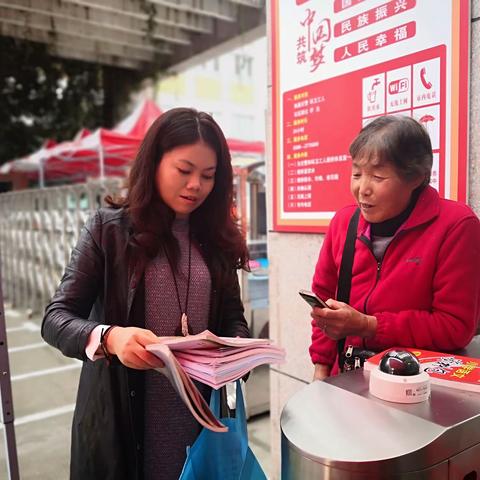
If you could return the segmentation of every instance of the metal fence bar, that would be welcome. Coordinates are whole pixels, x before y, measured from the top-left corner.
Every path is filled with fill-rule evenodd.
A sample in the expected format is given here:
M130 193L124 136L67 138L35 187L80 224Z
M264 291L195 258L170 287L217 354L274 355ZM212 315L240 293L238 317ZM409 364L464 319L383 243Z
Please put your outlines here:
M92 181L82 184L19 191L0 194L0 255L3 279L2 285L5 298L13 307L29 309L33 312L40 312L48 302L57 287L70 256L71 251L77 240L81 229L89 215L102 205L105 194L119 194L122 187L122 179L109 178L102 181Z

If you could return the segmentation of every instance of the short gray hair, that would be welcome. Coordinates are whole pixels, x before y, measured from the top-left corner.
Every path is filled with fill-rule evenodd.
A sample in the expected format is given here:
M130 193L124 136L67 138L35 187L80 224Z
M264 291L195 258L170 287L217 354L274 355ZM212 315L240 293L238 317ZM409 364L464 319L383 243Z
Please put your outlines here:
M364 127L352 143L349 150L353 160L359 159L371 160L381 163L389 163L393 165L401 177L408 181L424 177L423 185L429 185L433 160L432 146L428 132L418 121L410 117L398 115L387 115L375 119Z

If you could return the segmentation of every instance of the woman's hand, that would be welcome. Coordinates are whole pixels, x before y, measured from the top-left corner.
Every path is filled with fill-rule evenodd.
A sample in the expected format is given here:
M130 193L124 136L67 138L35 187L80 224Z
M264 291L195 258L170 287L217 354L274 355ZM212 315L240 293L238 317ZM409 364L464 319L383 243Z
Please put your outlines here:
M323 308L315 307L312 309L311 316L315 321L317 326L331 339L336 340L349 336L372 337L376 334L377 321L376 317L367 315L356 310L344 302L340 302L329 298L326 303L330 308Z
M313 381L318 380L323 380L329 376L330 372L330 368L328 365L320 364L315 364L315 368L314 372Z
M117 356L123 365L132 368L142 370L164 367L164 363L156 356L145 349L145 346L152 343L157 343L159 338L154 333L149 330L135 327L124 327L116 326L110 332L106 340L106 348L109 353Z

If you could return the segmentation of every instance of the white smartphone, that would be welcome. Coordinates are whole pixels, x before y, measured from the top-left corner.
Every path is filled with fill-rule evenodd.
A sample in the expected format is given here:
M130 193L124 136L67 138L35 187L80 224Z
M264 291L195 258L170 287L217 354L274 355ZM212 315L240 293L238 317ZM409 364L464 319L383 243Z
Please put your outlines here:
M314 307L327 308L331 308L314 293L310 291L301 289L299 292L300 296L311 306Z

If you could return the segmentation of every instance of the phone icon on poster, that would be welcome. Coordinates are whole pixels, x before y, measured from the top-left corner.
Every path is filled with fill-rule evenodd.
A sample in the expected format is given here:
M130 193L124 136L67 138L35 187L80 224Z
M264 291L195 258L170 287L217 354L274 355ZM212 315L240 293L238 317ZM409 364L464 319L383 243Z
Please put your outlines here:
M423 86L428 90L432 88L432 83L427 80L426 75L426 68L424 67L422 67L420 71L420 79L422 83Z

